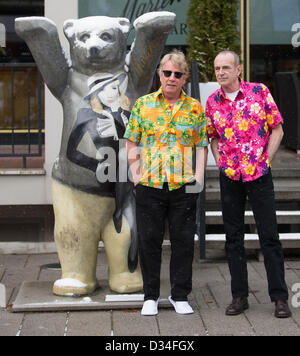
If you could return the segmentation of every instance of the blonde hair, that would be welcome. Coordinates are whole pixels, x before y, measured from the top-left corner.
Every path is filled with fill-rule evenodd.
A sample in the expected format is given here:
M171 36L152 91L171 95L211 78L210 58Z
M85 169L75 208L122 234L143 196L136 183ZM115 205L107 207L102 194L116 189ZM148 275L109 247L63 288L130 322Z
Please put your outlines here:
M172 52L169 53L163 56L163 58L162 58L157 72L158 72L159 77L162 73L163 67L164 66L166 62L170 61L174 64L173 65L181 69L185 76L187 77L189 74L189 69L185 56L183 52L173 48Z

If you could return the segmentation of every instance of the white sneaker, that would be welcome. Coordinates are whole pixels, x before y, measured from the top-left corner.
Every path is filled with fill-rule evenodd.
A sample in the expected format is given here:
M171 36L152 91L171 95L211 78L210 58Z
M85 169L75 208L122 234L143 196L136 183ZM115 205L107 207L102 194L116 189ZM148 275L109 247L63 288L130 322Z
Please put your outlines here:
M158 314L158 300L159 302L158 298L155 302L155 300L148 300L144 302L141 312L141 315L147 316L156 315Z
M190 314L194 313L193 309L192 308L187 301L177 301L177 302L172 300L171 296L168 297L168 298L171 304L174 306L176 313L181 314Z

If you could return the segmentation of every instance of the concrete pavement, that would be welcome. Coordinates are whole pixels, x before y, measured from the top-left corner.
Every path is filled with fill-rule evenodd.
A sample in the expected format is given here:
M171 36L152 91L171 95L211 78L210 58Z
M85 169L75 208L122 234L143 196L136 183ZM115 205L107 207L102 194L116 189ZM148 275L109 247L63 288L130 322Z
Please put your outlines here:
M300 261L299 256L286 258L285 267L286 279L290 292L289 302L293 315L290 319L278 319L273 316L275 306L270 302L267 292L266 276L263 263L249 257L248 266L250 294L249 299L250 308L241 315L233 317L225 316L225 308L231 300L229 271L225 260L221 257L200 262L198 258L199 252L197 247L195 253L193 281L193 291L190 296L190 301L196 313L191 315L177 315L173 309L161 309L156 317L142 317L139 310L115 310L40 312L29 312L13 313L9 310L17 295L22 281L53 281L60 277L60 271L56 270L43 268L44 264L58 263L57 254L0 255L0 282L6 286L8 303L8 307L0 309L0 336L16 335L21 336L73 336L77 335L98 336L197 336L232 335L300 335L300 307L292 307L300 304ZM107 278L107 261L104 251L99 251L97 270L97 276L99 280ZM163 254L162 278L168 279L169 259L169 248L165 246ZM294 292L290 291L294 285Z

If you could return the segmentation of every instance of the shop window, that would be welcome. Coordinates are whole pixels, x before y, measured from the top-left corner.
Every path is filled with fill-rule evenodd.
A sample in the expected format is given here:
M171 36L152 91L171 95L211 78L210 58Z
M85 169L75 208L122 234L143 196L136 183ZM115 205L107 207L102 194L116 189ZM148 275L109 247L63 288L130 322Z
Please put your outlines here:
M43 166L42 149L44 138L44 86L42 80L30 51L25 43L16 33L14 27L16 17L31 16L44 16L44 0L38 0L6 1L4 0L0 2L0 46L0 153L0 168L23 168L36 166L37 163L30 163L33 161L39 161L38 166Z
M256 82L262 82L269 87L276 99L278 95L275 83L275 73L291 71L300 74L300 47L294 44L298 42L294 40L296 36L294 29L300 31L300 26L294 25L300 22L300 0L291 0L287 1L277 0L250 0L250 80Z

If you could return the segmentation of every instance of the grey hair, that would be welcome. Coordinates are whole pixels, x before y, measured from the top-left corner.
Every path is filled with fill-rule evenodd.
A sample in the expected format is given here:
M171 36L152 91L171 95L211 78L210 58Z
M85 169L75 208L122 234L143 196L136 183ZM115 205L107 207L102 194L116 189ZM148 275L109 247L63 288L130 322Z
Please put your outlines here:
M216 57L220 56L218 55L222 55L225 54L223 55L229 54L233 55L234 59L234 63L236 67L240 65L240 59L239 55L235 52L230 50L224 50L220 52L219 52L217 56Z
M189 74L189 69L185 56L183 52L176 49L173 49L171 52L163 56L160 63L159 67L157 71L159 76L162 74L162 69L166 62L170 61L174 64L173 65L181 69L185 76L187 77Z

